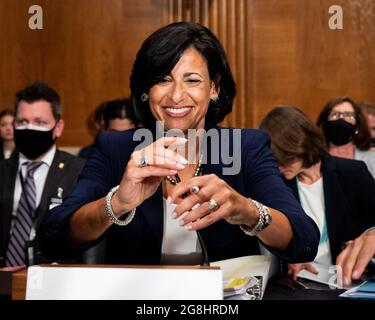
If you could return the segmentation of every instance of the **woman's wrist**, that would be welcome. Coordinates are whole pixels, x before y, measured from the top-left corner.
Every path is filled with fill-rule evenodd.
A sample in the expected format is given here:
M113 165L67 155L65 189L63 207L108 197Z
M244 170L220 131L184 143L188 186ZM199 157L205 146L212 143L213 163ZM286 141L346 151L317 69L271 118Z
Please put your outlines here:
M132 210L135 206L133 207L130 205L120 200L118 192L117 190L112 196L111 200L111 204L112 210L114 214L118 219L126 213Z
M137 208L135 208L130 211L128 216L124 220L120 220L115 214L112 207L111 200L112 202L112 197L118 190L119 189L119 185L114 187L113 187L109 192L105 198L105 207L106 213L109 219L115 224L119 226L125 226L129 224L133 219L135 215L136 209Z
M247 226L249 228L254 228L255 226L258 222L260 218L260 213L254 202L249 200L248 198L245 198L246 200L248 210L246 211L248 212L246 216L248 217L246 221L243 225Z
M255 236L256 235L260 232L262 231L272 223L272 216L268 207L250 198L249 201L252 205L252 207L255 207L255 215L257 216L255 222L251 221L247 223L249 224L244 224L240 225L240 228L247 234L251 236Z

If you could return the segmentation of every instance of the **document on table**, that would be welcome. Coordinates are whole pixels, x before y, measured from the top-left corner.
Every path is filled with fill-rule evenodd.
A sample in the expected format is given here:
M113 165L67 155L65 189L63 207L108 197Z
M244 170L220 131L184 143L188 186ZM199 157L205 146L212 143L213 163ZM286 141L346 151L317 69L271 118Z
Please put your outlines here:
M271 277L276 273L277 267L277 260L274 256L258 255L253 256L244 256L215 262L211 262L211 266L219 266L223 272L223 277L224 297L227 298L237 299L241 300L251 296L256 299L262 299L268 280Z
M351 287L344 287L340 278L337 273L337 269L336 266L332 265L325 265L314 262L310 264L317 269L318 273L319 274L314 274L306 270L301 270L298 275L299 278L306 279L320 283L325 284L331 287L332 288L338 288L342 289L343 288L348 289Z

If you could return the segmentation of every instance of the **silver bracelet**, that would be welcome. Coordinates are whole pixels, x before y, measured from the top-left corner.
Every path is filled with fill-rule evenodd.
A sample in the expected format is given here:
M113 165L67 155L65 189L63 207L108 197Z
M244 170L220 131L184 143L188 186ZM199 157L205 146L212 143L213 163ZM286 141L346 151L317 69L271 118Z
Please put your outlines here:
M254 204L258 210L260 215L259 214L259 219L255 226L251 228L245 225L240 225L241 230L247 234L247 235L254 236L256 235L263 230L272 223L272 217L271 215L268 207L256 201L257 200L250 199Z
M114 224L121 226L125 226L129 224L133 219L135 215L136 209L137 208L132 209L129 213L126 219L122 220L118 219L115 215L112 209L111 202L112 197L115 192L119 189L119 185L114 187L110 190L106 196L105 201L105 206L106 212L108 216Z

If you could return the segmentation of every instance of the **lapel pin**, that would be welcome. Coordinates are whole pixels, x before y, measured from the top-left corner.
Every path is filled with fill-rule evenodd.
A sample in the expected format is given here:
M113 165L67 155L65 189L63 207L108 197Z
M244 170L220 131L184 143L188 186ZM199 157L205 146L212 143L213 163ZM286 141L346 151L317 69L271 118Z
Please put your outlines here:
M62 162L61 161L58 165L59 168L62 169L63 169L65 164Z
M63 190L63 188L59 187L57 190L57 196L58 198L62 198Z

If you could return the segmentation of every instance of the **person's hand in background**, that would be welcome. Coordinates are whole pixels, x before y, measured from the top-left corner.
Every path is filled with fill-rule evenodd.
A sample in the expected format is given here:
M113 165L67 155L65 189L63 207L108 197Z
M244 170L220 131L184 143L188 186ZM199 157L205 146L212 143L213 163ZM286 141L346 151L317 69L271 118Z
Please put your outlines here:
M340 253L336 260L336 264L342 268L343 280L344 286L349 286L353 280L359 280L366 268L366 267L375 254L375 227L365 232L355 239L347 242L345 249Z
M297 277L300 271L302 270L306 270L314 274L318 274L318 270L310 263L298 263L296 264L289 264L288 267L288 277L294 279L292 280L297 280Z

